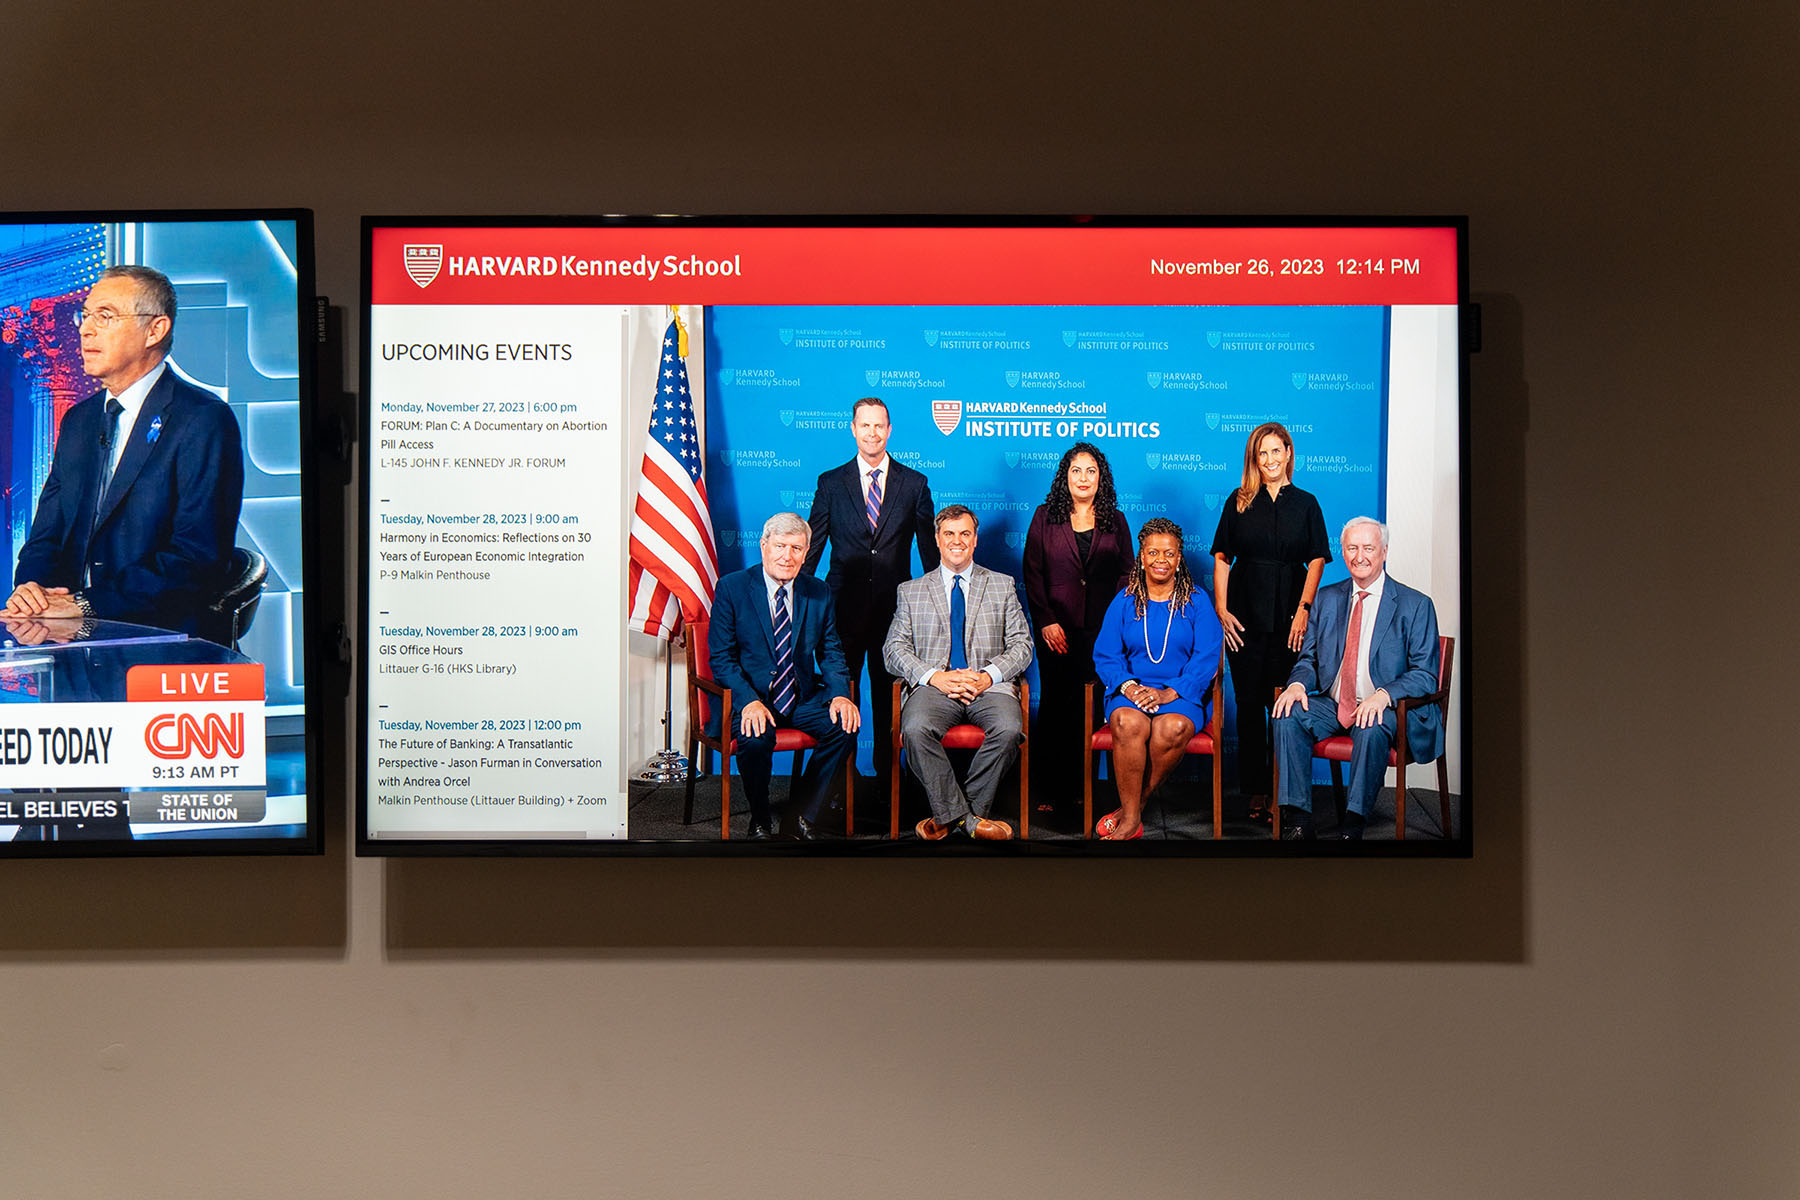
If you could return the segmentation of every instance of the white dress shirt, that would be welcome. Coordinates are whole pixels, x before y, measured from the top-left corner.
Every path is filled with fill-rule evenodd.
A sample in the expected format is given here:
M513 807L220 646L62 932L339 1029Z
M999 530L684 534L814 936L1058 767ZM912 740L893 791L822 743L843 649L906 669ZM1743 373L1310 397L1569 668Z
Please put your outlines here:
M117 400L123 409L119 417L118 434L114 437L112 449L112 466L115 471L127 445L133 436L146 436L148 431L140 435L135 428L137 417L149 392L160 379L168 365L166 357L149 372L115 397L109 390L105 397Z
M1368 595L1362 600L1362 616L1357 650L1356 685L1357 691L1355 702L1359 703L1369 698L1376 689L1370 673L1370 655L1377 613L1384 588L1386 575L1384 569L1364 589L1360 589L1351 579L1351 610L1355 609L1357 590L1367 590Z
M953 570L941 562L937 570L948 608L956 576L962 577L965 603L965 654L967 650L967 636L966 621L969 602L969 582L975 566L972 561L959 571ZM1000 674L991 664L983 668L993 684L998 685L1002 680ZM920 686L926 684L941 668L929 668L915 683Z

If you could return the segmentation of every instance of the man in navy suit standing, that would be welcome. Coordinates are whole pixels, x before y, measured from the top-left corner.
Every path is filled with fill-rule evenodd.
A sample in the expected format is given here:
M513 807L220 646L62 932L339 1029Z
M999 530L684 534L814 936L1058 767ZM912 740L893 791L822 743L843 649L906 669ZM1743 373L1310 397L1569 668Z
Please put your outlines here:
M803 841L819 839L818 821L832 783L853 746L861 715L850 699L844 657L835 626L832 594L825 584L801 572L810 539L810 526L795 513L779 513L765 521L760 541L761 563L722 577L715 591L708 641L711 669L718 682L732 691L738 719L736 757L751 812L748 841L766 840L775 835L768 793L776 731L784 726L798 729L817 740L792 803L793 834Z
M895 610L898 585L911 578L912 547L916 542L925 574L937 568L939 556L934 533L934 507L927 476L891 459L886 450L891 428L887 405L878 398L864 397L853 405L852 428L858 450L856 458L819 476L810 513L811 543L805 562L806 574L813 575L828 541L832 555L827 581L833 594L850 680L860 680L867 665L872 719L877 731L874 753L877 777L885 781L892 763L888 731L893 720L892 678L883 666L882 646Z
M52 464L14 573L14 587L1 616L45 619L95 617L152 625L207 636L217 634L206 618L207 605L225 583L242 503L244 468L240 429L227 403L179 378L168 363L177 302L169 279L149 266L129 265L106 269L77 314L83 367L104 389L69 408L58 432Z
M1317 740L1349 732L1353 746L1346 786L1348 810L1338 836L1348 840L1361 839L1368 809L1382 785L1397 728L1393 701L1435 693L1439 666L1438 623L1431 598L1385 575L1388 527L1372 518L1355 517L1343 527L1339 546L1351 578L1319 589L1298 661L1273 707L1275 751L1280 770L1281 839L1311 839L1312 747ZM1444 736L1441 712L1432 704L1410 711L1406 733L1414 759L1427 762L1441 754Z

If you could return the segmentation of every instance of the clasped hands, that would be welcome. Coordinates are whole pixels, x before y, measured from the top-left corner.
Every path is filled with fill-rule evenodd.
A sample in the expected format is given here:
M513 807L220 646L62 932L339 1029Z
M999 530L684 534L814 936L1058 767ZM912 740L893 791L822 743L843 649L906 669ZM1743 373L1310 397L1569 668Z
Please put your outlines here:
M1173 687L1155 688L1133 681L1121 688L1121 695L1147 714L1155 714L1162 704L1176 699L1178 694Z
M775 720L773 711L759 699L751 702L741 710L740 731L742 735L753 737L761 736ZM832 698L829 708L830 719L847 733L855 733L860 727L860 709L846 697L841 696Z
M28 581L19 585L11 594L0 614L4 618L80 618L82 613L70 590L64 587L45 587L35 582Z
M964 668L939 670L929 678L929 683L948 696L965 704L971 702L993 685L992 677L984 670Z

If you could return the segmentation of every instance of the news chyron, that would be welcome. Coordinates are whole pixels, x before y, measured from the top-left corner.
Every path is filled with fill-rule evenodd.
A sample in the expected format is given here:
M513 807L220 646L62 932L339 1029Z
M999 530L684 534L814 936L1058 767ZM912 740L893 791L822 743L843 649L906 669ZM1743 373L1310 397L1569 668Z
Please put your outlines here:
M0 214L0 436L5 442L9 582L0 624L0 855L307 853L321 848L306 705L306 475L312 455L302 436L313 402L311 217L302 210L246 212Z
M359 851L364 853L1071 854L1466 853L1464 608L1463 223L940 219L366 219ZM1319 741L1376 737L1333 726L1351 594L1381 578L1369 683L1355 671L1353 699L1386 731L1407 701L1405 749L1393 769L1353 772L1340 805ZM994 725L995 767L936 763L917 740L896 757L895 673L903 712L940 694L976 723L1004 696L1025 742ZM1200 738L1156 790L1090 745L1110 712L1145 739L1153 720ZM966 651L982 661L952 662L948 595L967 585ZM1271 696L1310 680L1301 719L1237 701ZM1226 652L1221 607L1256 650ZM967 580L940 570L970 552ZM771 722L783 751L759 752ZM732 729L717 730L728 690Z

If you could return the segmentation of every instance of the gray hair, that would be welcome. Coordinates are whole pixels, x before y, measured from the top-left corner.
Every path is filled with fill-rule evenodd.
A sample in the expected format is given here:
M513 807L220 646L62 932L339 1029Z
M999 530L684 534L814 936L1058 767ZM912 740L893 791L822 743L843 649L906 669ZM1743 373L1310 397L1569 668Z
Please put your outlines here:
M160 345L165 355L173 348L173 332L177 309L176 293L173 285L166 275L151 267L139 264L122 264L106 268L99 279L128 278L137 286L137 297L134 315L141 317L165 317L169 322L169 329Z
M1339 541L1341 547L1352 529L1360 525L1372 525L1378 529L1382 548L1384 552L1389 548L1389 529L1387 525L1371 517L1365 516L1357 516L1346 522L1341 531Z
M764 523L759 541L766 544L775 535L800 533L804 535L807 544L810 545L810 524L793 512L780 512L769 517Z

